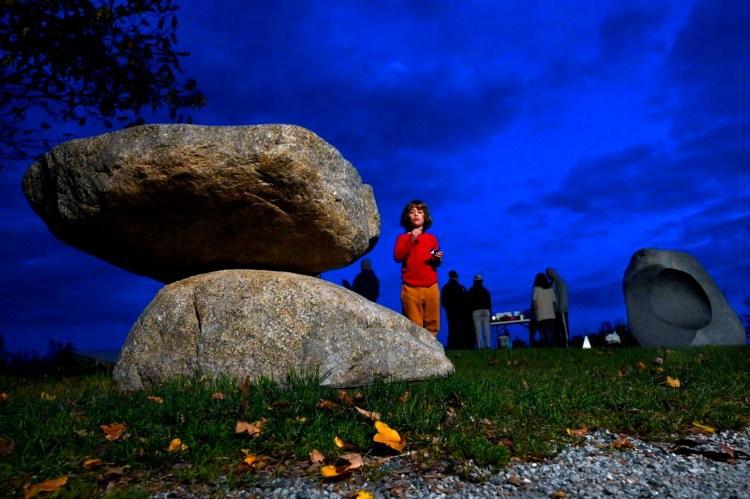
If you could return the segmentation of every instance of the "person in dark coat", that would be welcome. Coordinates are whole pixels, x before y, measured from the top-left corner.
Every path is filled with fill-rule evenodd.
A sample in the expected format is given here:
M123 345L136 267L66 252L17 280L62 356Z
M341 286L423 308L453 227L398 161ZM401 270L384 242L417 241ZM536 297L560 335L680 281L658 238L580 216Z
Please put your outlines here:
M376 303L379 296L380 285L379 280L372 269L370 259L366 258L362 260L360 265L361 271L354 279L353 284L350 284L345 278L342 282L345 287Z
M445 309L448 325L448 334L447 349L472 349L474 344L473 335L473 324L467 301L467 290L458 280L458 274L454 269L448 272L449 282L442 287L441 294L441 305Z
M492 306L490 293L483 285L483 279L480 273L474 276L472 287L467 292L469 310L471 310L474 325L476 349L487 349L491 348L490 318ZM484 338L481 334L484 333Z

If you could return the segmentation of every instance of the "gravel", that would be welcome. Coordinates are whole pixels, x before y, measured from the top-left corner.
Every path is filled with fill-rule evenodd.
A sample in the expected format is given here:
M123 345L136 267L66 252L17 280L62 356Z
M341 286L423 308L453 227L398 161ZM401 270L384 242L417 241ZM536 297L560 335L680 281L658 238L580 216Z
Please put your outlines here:
M512 462L502 470L491 470L469 465L460 476L454 472L433 468L424 471L406 456L387 461L378 468L380 478L368 480L356 474L343 481L329 483L301 476L263 478L252 486L241 490L226 490L218 483L210 494L198 494L184 488L154 495L152 497L300 498L353 498L360 489L375 497L422 498L466 497L471 498L515 497L524 498L598 498L602 497L665 498L750 498L750 427L740 432L721 431L710 435L696 434L674 443L667 444L651 443L605 431L597 431L586 435L575 445L569 445L553 458L538 462Z

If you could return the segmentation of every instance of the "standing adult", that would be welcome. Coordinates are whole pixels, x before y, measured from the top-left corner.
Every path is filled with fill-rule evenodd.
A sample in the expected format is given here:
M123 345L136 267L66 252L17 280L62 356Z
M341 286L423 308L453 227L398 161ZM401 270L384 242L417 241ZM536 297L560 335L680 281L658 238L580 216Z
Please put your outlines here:
M544 273L539 272L535 277L532 295L532 307L541 337L542 346L553 346L556 297L551 285Z
M557 306L555 310L555 333L558 346L568 346L569 336L569 332L568 311L569 307L568 302L568 291L566 282L560 276L556 269L550 267L546 269L546 274L552 284L552 288L555 294L557 302Z
M475 332L475 345L477 349L486 348L490 348L490 312L492 308L490 292L483 286L483 279L480 273L474 276L472 287L467 292L469 308L472 312ZM482 341L482 332L484 332L484 345Z
M442 262L443 254L439 247L437 238L432 234L426 232L432 225L433 221L426 203L419 200L413 200L407 204L402 212L400 223L407 231L397 237L394 249L394 259L401 264L402 278L401 297L403 313L409 319L437 336L440 322L440 291L438 286L437 269Z
M458 280L458 274L454 269L448 272L449 279L448 283L444 285L441 291L441 305L445 310L448 323L448 334L447 349L471 349L474 343L472 331L473 331L473 324L467 302L467 290Z
M371 301L376 302L379 296L380 284L379 280L372 269L372 265L369 258L365 258L360 262L361 272L355 276L353 283L352 285L345 279L342 281L345 288L352 290Z

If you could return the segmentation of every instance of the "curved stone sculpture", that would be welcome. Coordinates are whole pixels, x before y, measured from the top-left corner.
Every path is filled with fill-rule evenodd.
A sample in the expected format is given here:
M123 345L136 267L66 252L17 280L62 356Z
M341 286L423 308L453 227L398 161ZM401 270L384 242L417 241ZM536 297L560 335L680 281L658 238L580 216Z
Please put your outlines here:
M356 169L335 148L309 130L293 125L209 126L161 124L139 126L58 145L29 167L24 177L23 190L31 206L59 240L129 271L167 283L198 274L222 269L243 268L278 270L312 275L351 264L372 249L380 236L380 218L371 186L364 184Z
M709 345L745 345L746 334L740 320L703 266L690 254L673 250L641 249L634 254L625 272L623 284L629 327L640 345L651 347L683 347Z

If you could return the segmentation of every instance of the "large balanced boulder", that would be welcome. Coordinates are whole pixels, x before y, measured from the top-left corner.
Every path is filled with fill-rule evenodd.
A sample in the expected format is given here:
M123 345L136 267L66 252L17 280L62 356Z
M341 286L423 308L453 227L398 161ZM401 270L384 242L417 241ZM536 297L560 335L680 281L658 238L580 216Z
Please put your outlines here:
M128 335L113 374L118 389L127 390L147 388L177 377L192 377L197 373L206 378L225 376L239 380L268 378L282 383L291 372L307 376L321 375L323 386L346 387L370 384L377 380L418 380L449 375L454 370L441 344L426 330L393 311L372 302L351 291L318 278L277 271L224 270L191 277L165 286L141 315Z
M746 334L740 320L703 266L690 254L673 250L641 249L634 254L625 272L623 286L629 327L640 345L651 347L682 347L712 345L745 345Z
M290 125L272 125L215 127L187 125L147 125L63 143L31 165L23 178L23 190L30 204L56 237L68 244L122 268L166 283L201 273L230 268L282 270L312 275L353 263L374 246L380 234L380 218L371 187L363 183L356 169L335 148L307 129Z

